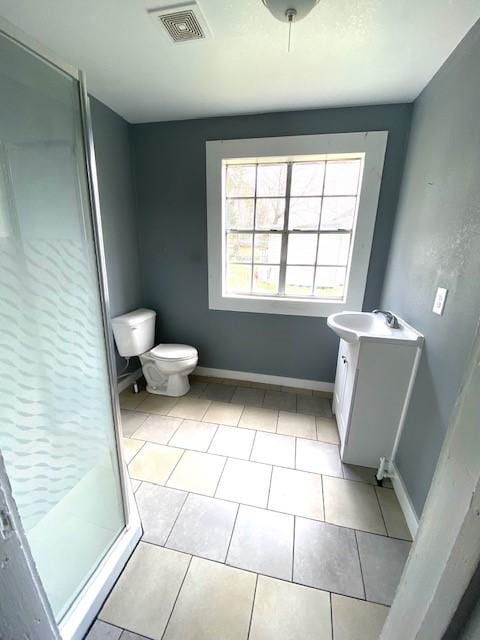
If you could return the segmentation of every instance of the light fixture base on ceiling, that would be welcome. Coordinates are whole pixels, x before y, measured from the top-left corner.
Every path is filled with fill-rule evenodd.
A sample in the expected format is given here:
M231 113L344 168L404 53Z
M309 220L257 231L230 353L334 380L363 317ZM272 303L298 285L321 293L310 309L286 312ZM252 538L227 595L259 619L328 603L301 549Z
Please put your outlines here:
M263 3L273 16L279 20L285 22L292 22L292 11L296 11L293 20L297 22L307 16L311 11L319 2L319 0L262 0Z

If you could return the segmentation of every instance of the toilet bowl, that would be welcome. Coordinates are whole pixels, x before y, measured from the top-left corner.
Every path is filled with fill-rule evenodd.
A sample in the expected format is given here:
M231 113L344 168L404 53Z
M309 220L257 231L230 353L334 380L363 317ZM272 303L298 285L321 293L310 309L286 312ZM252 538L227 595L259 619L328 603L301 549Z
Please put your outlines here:
M145 309L138 309L112 319L112 329L119 354L125 358L139 356L142 366L143 373L147 383L147 392L155 394L178 397L188 393L189 387L188 375L194 370L198 361L198 352L194 347L183 344L160 344L154 347L155 319L156 314L153 310Z
M151 393L176 397L184 395L190 390L188 376L195 368L198 361L198 352L194 347L182 344L160 344L147 352L140 355L143 373L147 383L146 391Z

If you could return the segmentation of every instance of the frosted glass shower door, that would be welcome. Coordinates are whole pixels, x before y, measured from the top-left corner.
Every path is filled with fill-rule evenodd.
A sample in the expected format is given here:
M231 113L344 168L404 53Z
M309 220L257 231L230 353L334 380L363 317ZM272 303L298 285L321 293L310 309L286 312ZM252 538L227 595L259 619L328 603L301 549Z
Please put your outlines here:
M89 200L78 81L0 34L0 364L2 375L0 390L0 448L37 569L57 620L61 619L126 525L117 449L95 245Z

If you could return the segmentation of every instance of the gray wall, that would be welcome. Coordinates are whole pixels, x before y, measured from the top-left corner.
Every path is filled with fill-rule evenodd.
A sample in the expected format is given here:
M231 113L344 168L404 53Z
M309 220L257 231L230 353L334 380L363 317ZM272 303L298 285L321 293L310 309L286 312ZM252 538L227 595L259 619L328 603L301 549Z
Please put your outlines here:
M212 311L208 310L205 140L376 130L389 130L389 138L364 308L370 309L378 304L397 201L411 114L411 105L385 106L288 112L249 116L215 118L140 125L133 126L133 144L138 200L142 282L144 289L144 305L158 311L158 340L188 342L199 349L201 365L211 367L327 381L333 382L338 340L326 325L325 319L239 312Z
M95 99L91 97L91 106L99 188L100 201L108 277L111 312L112 317L142 306L142 291L140 275L137 230L137 225L129 133L130 125L117 114ZM121 370L126 362L117 355L117 369ZM139 364L136 357L130 365L129 370L137 368Z
M472 343L480 309L480 84L480 23L477 23L416 101L403 183L381 303L383 307L392 309L425 334L426 344L398 454L398 467L417 512L421 513L444 438ZM447 287L449 291L444 315L440 317L431 312L437 286Z

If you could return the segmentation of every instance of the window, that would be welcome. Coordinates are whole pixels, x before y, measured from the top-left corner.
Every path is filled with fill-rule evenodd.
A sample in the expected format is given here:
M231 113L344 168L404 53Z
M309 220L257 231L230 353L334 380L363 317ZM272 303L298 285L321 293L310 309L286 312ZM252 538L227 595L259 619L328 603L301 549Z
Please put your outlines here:
M207 178L209 257L209 292L210 308L246 311L324 316L342 309L361 309L373 234L386 140L386 132L362 133L212 142L207 142Z
M227 160L224 166L224 243L225 293L232 294L301 298L327 300L343 300L350 258L351 237L356 215L358 195L363 166L363 156L311 161L241 163Z

